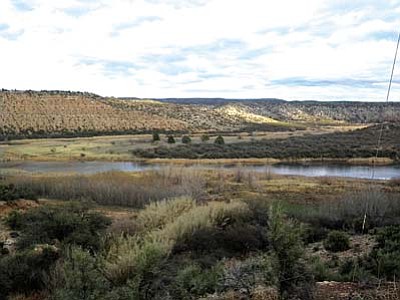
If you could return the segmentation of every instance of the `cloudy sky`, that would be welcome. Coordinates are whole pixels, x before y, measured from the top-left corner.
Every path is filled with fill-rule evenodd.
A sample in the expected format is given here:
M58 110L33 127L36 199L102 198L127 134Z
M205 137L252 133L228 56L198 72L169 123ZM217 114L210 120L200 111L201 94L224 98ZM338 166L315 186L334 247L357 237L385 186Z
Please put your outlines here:
M249 98L273 97L288 99L344 100L369 100L384 101L400 23L400 0L231 0L0 0L0 88L13 89L51 89L89 91L105 96L163 97L216 97ZM400 63L395 73L395 84L390 100L400 100Z

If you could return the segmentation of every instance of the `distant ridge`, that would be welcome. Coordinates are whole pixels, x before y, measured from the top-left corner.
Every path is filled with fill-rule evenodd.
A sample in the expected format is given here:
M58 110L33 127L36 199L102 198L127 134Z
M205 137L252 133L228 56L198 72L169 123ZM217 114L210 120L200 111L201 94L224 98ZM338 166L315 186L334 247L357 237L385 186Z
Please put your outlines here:
M193 98L155 98L151 99L103 97L89 92L55 91L23 91L2 89L0 93L0 140L18 138L88 136L110 134L144 133L156 131L161 132L228 132L251 131L283 131L299 129L311 126L358 124L372 124L380 122L382 114L385 122L400 122L400 102L389 103L390 109L383 113L383 102L363 102L331 101L327 102L309 101L287 101L275 98L255 99Z

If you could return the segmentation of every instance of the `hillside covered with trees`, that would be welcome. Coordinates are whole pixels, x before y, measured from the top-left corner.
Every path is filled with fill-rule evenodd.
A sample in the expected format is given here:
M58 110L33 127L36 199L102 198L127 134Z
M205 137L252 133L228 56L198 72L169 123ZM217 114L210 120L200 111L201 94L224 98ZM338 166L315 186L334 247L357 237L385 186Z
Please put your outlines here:
M301 129L311 126L340 125L353 124L370 124L382 121L389 122L400 122L400 103L390 103L388 108L384 110L384 103L358 102L318 102L308 101L304 102L269 99L246 100L212 99L162 99L158 100L119 98L105 98L91 93L56 91L13 91L1 90L0 95L0 140L18 138L88 136L114 134L144 133L153 131L166 132L228 132L251 131L283 131Z

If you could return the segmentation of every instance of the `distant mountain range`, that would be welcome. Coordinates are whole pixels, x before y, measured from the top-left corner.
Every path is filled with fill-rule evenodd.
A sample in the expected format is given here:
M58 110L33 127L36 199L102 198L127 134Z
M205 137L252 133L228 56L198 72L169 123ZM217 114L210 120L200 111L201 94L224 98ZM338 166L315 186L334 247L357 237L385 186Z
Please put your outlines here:
M142 99L136 98L108 98L89 93L60 91L13 91L1 90L0 95L0 139L30 137L85 136L107 134L142 133L155 131L164 132L224 132L261 130L266 131L291 130L300 129L310 126L357 124L371 124L381 122L400 122L400 102L391 103L386 107L384 102L347 102L287 101L279 99L243 99L197 98Z

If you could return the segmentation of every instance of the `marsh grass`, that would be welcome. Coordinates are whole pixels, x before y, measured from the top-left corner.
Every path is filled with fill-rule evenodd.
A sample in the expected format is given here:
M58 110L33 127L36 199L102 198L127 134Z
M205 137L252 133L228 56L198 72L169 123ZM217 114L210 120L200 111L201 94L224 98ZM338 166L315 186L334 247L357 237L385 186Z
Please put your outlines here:
M86 199L102 205L116 205L140 208L149 203L154 201L187 195L195 199L200 199L204 194L205 180L200 173L190 169L178 168L180 169L168 168L164 170L137 174L133 174L113 171L94 175L62 175L52 176L48 175L38 176L17 176L7 179L17 187L27 189L40 197L64 200L75 200Z
M314 226L327 228L331 229L350 230L357 232L367 231L375 227L400 224L400 200L396 195L387 193L382 189L370 189L348 192L340 197L337 201L329 201L309 207L298 205L292 205L287 207L289 215L304 222L309 223Z

